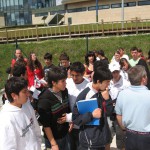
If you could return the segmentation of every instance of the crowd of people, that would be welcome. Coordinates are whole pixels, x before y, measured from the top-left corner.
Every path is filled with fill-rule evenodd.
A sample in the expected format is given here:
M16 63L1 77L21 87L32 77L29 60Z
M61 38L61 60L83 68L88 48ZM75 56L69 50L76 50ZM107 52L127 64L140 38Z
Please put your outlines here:
M65 52L60 54L59 60L59 64L55 65L54 66L52 54L47 52L43 57L45 64L44 68L38 59L35 53L30 53L29 58L24 58L20 49L16 49L14 59L12 59L11 66L9 72L9 78L6 82L5 87L4 104L0 113L0 150L41 150L41 135L40 126L42 126L44 134L43 134L46 149L50 148L52 150L110 150L110 146L113 138L113 132L116 132L116 144L118 149L123 150L150 150L150 99L150 77L148 65L150 58L143 57L142 50L136 47L130 49L132 59L130 59L123 48L119 48L114 54L111 60L109 61L103 50L95 51L89 51L85 56L85 64L78 61L74 62L70 62L69 56ZM88 100L96 98L98 107L91 112L87 110L87 112L83 114L79 112L77 104L80 101ZM94 119L98 119L100 125L89 125L88 123Z

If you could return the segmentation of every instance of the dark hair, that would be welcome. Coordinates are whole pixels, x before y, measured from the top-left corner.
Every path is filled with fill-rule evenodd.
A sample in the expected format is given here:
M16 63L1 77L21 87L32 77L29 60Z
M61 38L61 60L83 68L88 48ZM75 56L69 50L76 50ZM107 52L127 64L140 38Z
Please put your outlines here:
M28 60L28 65L31 71L34 71L35 67L37 68L41 68L42 66L38 59L36 57L36 59L33 63L32 58L32 54L36 54L33 52L31 52Z
M97 83L98 79L101 83L106 80L111 80L112 78L112 74L108 68L102 67L97 67L95 71L94 69L93 82L93 83Z
M128 65L128 69L132 68L131 67L131 66L127 59L125 58L121 58L119 63L122 70L123 65L124 67L124 63L125 61Z
M26 68L25 65L19 65L15 64L12 71L13 75L13 76L18 77L20 77L22 74L24 76L26 72Z
M50 88L54 87L53 86L52 81L57 82L60 80L68 78L67 77L67 72L61 67L55 67L57 66L53 67L53 68L49 70L48 75L48 83Z
M105 57L105 54L103 50L99 50L98 53L100 55L103 57Z
M84 73L85 69L84 65L80 62L76 62L72 63L70 67L70 71L74 71L78 73L82 73L80 74Z
M69 56L64 52L62 53L61 54L59 58L60 62L62 60L68 60L69 62Z
M44 59L47 59L52 60L52 54L48 53L47 53L44 55Z
M5 85L5 90L8 100L10 103L14 101L13 96L12 98L11 94L14 93L18 95L19 95L19 93L22 89L27 88L28 83L27 82L24 78L20 77L12 77L8 80L7 81Z
M94 63L96 61L96 57L93 51L89 51L85 56L85 63L88 67L89 65L89 61L88 57L93 56L94 58Z
M133 47L129 50L132 51L136 51L134 50L138 51L138 48L137 47Z
M104 67L108 68L108 63L107 62L102 60L99 60L94 62L93 71L94 71L99 67Z

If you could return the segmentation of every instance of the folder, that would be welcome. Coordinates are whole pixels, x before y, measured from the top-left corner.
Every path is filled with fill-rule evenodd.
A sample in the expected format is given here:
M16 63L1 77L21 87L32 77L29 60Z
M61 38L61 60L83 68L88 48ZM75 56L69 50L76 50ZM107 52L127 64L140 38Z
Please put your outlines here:
M94 99L83 100L79 100L81 101L76 102L78 110L80 114L84 114L88 112L92 112L97 108L98 108L97 98L92 98ZM95 118L90 122L85 125L100 125L100 119Z

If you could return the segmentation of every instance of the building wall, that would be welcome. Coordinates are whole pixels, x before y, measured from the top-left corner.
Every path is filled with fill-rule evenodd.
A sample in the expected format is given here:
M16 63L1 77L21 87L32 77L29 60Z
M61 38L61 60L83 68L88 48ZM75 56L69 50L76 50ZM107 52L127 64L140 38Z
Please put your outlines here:
M79 24L88 23L92 23L96 22L96 10L90 11L89 12L88 9L85 11L81 12L67 13L66 11L64 19L62 20L66 23L64 24L68 24L68 18L72 18L72 24ZM150 14L149 9L150 11L150 5L146 5L142 6L126 7L124 9L124 20L133 20L137 17L140 19L150 19ZM98 10L98 20L100 23L102 19L106 22L116 21L120 21L122 20L121 15L121 8L108 8L110 9L106 9ZM95 6L95 0L92 1L84 2L69 4L66 5L66 9L70 9L86 7ZM99 5L113 4L117 3L121 3L121 1L115 0L113 0L113 2L109 0L101 0L99 3ZM34 25L35 24L40 23L42 17L34 17L34 15L32 15L32 20ZM124 2L137 2L137 0L128 0ZM49 18L52 18L52 15L51 17L49 13Z
M5 22L4 17L1 17L0 15L0 27L4 27L5 26Z

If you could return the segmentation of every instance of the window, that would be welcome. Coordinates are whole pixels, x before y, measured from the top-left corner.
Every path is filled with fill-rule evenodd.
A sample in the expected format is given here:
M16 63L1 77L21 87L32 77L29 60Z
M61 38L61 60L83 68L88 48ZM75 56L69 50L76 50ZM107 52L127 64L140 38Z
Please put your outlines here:
M88 7L88 11L96 10L96 6L90 6L92 7Z
M50 15L53 15L57 13L57 11L52 11L51 10Z
M100 5L99 7L100 11L102 9L109 9L110 7L110 5Z
M39 13L35 14L35 17L46 16L48 15L48 12L43 12L45 13Z
M86 7L81 8L69 9L67 11L68 13L79 12L86 11Z
M131 7L136 6L136 2L127 2L129 3L124 3L124 7Z
M150 5L150 0L146 1L138 1L138 5L141 6L146 5Z
M59 14L63 14L67 11L63 10L59 10L58 12Z
M111 4L111 8L120 8L121 7L121 3L116 3L118 4Z

